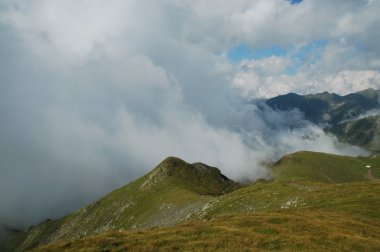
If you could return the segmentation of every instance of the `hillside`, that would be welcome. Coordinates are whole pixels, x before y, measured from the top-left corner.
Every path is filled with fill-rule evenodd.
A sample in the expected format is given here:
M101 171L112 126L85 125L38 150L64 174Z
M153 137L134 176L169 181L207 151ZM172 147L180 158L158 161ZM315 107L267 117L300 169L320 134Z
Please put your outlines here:
M380 106L379 102L380 90L368 89L363 91L342 96L332 93L333 94L327 92L316 94L300 95L293 93L278 96L267 100L266 104L272 108L278 110L286 110L297 109L304 113L306 119L314 123L321 125L329 124L333 126L343 121L354 119L360 115L372 109L379 108Z
M104 250L118 251L126 248L139 251L152 250L159 247L163 250L199 248L205 250L213 250L221 248L233 248L254 247L262 249L305 249L322 250L334 247L337 240L341 240L338 250L347 248L351 246L370 251L378 245L380 234L376 225L380 225L380 182L380 158L346 157L314 152L299 152L285 156L270 168L276 178L272 181L262 181L243 187L222 175L218 169L199 163L189 164L177 158L168 158L145 176L109 194L97 202L79 210L75 213L57 220L48 220L30 229L21 243L19 239L12 250L21 251L38 247L38 251L96 251ZM335 225L335 229L325 230L328 225ZM302 239L305 230L308 238ZM364 238L367 244L361 244ZM52 243L44 247L40 247L47 243ZM370 234L365 230L372 230Z
M380 177L380 156L366 157L356 157L340 156L331 154L302 151L284 156L284 157L274 164L272 168L273 175L276 180L283 181L295 179L302 179L312 181L316 181L328 183L342 183L358 181L364 181L368 180L368 175L369 171L374 177ZM367 169L368 164L371 168Z
M372 182L360 182L337 184L330 184L300 180L292 181L259 182L213 199L199 211L194 214L198 217L183 224L165 228L158 228L136 231L122 231L105 233L97 236L68 241L59 241L40 248L34 251L121 251L125 250L138 251L192 251L196 250L209 251L241 251L245 249L299 251L376 251L380 245L380 214L378 210L380 206L380 184Z
M326 131L338 137L340 141L360 146L369 150L376 153L380 152L380 116L371 116L362 118L355 120L346 122L339 124L327 129Z
M48 220L30 229L26 234L26 238L22 243L17 245L17 250L23 250L60 239L76 239L84 236L95 235L114 230L140 229L158 226L166 226L176 224L187 219L194 212L198 211L213 197L232 191L241 185L222 175L218 169L201 163L189 164L178 158L171 157L166 159L149 173L137 180L121 188L114 191L98 201L72 214L57 220Z
M347 214L305 210L287 211L251 213L232 215L207 221L193 222L171 228L155 229L140 231L119 232L107 233L99 236L80 239L81 240L54 243L36 250L42 252L49 252L64 251L68 252L89 251L274 251L376 251L380 246L380 235L379 228L380 222L376 220L367 220Z

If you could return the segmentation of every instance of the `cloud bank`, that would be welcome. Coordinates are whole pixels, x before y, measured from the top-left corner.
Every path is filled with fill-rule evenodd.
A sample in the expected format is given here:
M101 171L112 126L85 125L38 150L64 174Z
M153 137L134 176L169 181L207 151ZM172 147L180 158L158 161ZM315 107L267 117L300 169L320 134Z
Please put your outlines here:
M360 150L347 146L338 146L335 140L325 134L317 127L305 122L298 111L279 113L267 108L263 111L258 109L256 104L247 103L246 98L261 98L293 91L302 93L328 90L343 93L370 87L379 87L380 49L374 41L380 35L377 28L379 4L371 1L304 1L295 5L283 0L237 1L167 1L101 0L87 1L14 0L0 2L0 116L2 124L0 128L0 221L22 226L63 215L147 172L167 156L178 156L190 162L200 161L219 167L226 175L236 179L245 178L254 179L267 176L260 163L293 151L305 149L343 154L359 154ZM286 47L286 53L257 59L247 58L237 64L229 61L228 52L240 43L259 50L273 46ZM323 46L305 51L304 46L321 39L329 40ZM293 67L295 72L286 72Z

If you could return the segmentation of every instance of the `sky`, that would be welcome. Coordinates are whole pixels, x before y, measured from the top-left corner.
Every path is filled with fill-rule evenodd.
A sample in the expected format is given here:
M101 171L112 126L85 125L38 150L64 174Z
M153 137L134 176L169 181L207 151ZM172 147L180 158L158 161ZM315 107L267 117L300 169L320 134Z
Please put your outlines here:
M292 92L303 94L327 91L343 95L369 88L380 88L380 28L380 2L365 0L306 0L302 1L268 0L191 0L90 0L0 0L0 221L24 227L47 218L56 218L79 208L112 190L146 173L167 156L178 156L189 162L202 162L218 167L228 176L234 179L256 179L269 176L260 163L269 160L273 161L287 153L304 149L352 155L361 154L362 150L349 146L340 145L318 127L303 120L302 116L298 111L280 112L258 109L254 101ZM299 128L290 131L289 127L296 120Z

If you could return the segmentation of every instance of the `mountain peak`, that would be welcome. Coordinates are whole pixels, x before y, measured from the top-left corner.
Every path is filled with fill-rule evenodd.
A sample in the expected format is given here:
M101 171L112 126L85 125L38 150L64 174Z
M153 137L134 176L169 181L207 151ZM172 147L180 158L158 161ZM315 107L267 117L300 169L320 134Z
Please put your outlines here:
M182 169L189 166L189 164L180 158L171 156L164 159L154 170L158 170L163 173L164 173L169 176L171 176L173 172L177 169Z
M372 88L368 88L368 89L363 90L357 93L359 94L366 97L371 98L375 98L376 100L380 94L379 90L376 90Z
M166 179L178 173L178 170L183 170L190 167L188 163L181 159L176 157L168 157L162 161L158 166L154 168L151 172L147 174L147 178L143 184L140 187L141 190L145 190L151 188L152 186L162 182Z
M146 178L140 187L140 190L148 190L158 184L172 182L181 184L183 186L189 185L193 191L195 191L200 194L218 195L238 188L240 185L222 174L218 168L209 166L199 162L190 164L179 158L175 157L168 157L162 161L159 165L146 175Z

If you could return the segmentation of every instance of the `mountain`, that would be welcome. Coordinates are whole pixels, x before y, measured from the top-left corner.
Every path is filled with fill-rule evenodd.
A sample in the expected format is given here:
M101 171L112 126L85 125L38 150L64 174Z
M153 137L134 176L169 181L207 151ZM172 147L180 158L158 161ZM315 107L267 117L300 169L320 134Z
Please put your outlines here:
M380 108L379 100L380 94L380 90L366 89L366 90L342 96L332 93L325 92L316 94L300 95L293 93L278 96L267 100L265 104L276 110L288 110L297 109L304 113L305 119L320 125L326 125L326 124L334 126L343 121L351 120L356 118L360 115L372 109Z
M342 96L335 94L331 94L327 92L316 94L300 95L292 93L275 97L267 100L266 104L272 108L281 111L297 109L304 114L305 119L323 127L326 132L335 135L340 141L361 147L373 153L378 153L380 150L380 123L379 116L375 116L373 112L378 112L380 107L380 90L368 89L363 91Z
M293 250L334 251L350 250L375 251L380 245L380 211L380 184L378 180L380 173L380 157L354 158L311 152L299 152L284 157L271 167L274 177L271 181L262 180L250 185L242 186L226 177L217 169L201 163L189 164L178 158L167 158L149 173L137 180L112 192L96 202L72 214L57 220L48 220L28 230L21 241L14 244L13 251L23 251L34 248L34 251L109 251L205 250L214 251L243 250L247 248L262 250Z
M371 116L367 117L338 124L326 130L328 132L338 137L340 141L360 146L369 150L376 153L380 153L380 116Z
M171 157L163 161L149 173L137 180L121 188L116 190L94 203L58 220L48 220L30 229L27 233L27 237L22 244L17 245L17 250L23 250L61 239L76 239L84 236L95 235L109 231L117 231L129 229L139 229L157 226L166 226L176 224L190 218L192 213L199 211L210 199L241 187L239 184L227 178L216 168L200 163L189 164L179 158Z

